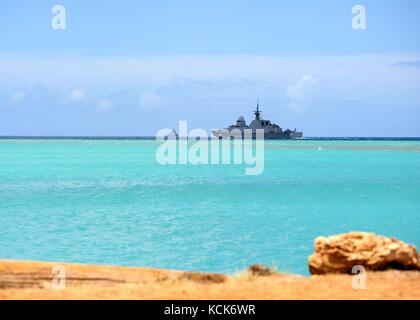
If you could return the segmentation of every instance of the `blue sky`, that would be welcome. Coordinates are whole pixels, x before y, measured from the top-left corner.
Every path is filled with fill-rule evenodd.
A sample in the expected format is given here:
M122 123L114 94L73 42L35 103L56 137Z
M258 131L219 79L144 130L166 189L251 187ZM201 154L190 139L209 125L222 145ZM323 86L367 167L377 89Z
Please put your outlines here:
M420 2L410 0L352 1L284 1L274 0L250 1L194 0L116 1L27 1L16 0L0 2L0 135L153 135L163 127L176 127L179 120L188 120L190 127L214 128L227 126L242 114L249 121L258 95L265 116L285 127L298 128L304 131L306 136L420 136L420 18ZM357 4L365 5L367 12L367 30L353 30L351 8ZM66 9L66 30L52 30L51 25L51 7L61 3Z

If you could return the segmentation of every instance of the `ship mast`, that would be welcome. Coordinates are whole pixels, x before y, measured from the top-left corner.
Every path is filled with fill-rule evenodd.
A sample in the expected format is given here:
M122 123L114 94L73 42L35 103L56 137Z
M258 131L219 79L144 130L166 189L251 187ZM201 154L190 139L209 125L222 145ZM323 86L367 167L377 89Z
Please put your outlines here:
M257 108L255 112L254 110L255 118L256 120L260 120L260 116L261 112L259 110L259 97L257 100Z

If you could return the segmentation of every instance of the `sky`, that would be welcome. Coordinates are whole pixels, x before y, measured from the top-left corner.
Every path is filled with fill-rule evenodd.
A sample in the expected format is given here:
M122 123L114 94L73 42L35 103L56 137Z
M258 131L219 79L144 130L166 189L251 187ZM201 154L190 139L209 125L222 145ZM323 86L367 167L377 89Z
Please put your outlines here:
M179 120L187 120L190 129L201 128L207 130L229 126L242 114L249 123L258 97L264 117L286 128L299 128L307 136L331 136L420 137L420 2L409 0L324 1L238 0L234 1L212 0L97 1L65 0L57 1L35 0L0 1L0 135L127 136L155 135L162 128L177 128ZM356 31L352 26L354 5L362 5L366 10L366 29ZM51 11L56 4L65 7L65 29L53 29L52 22L56 14Z

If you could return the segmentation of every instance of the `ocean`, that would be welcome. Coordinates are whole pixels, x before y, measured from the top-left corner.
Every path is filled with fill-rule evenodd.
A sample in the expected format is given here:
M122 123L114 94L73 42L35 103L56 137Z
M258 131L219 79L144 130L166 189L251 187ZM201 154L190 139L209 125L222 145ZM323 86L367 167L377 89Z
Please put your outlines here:
M307 258L313 251L314 239L319 236L327 236L352 231L367 231L397 238L420 247L420 139L313 139L294 141L266 141L264 152L264 173L256 176L245 176L245 165L160 165L156 160L156 151L159 143L149 139L0 139L0 259L37 260L119 265L230 273L239 272L255 262L276 267L279 271L308 275Z

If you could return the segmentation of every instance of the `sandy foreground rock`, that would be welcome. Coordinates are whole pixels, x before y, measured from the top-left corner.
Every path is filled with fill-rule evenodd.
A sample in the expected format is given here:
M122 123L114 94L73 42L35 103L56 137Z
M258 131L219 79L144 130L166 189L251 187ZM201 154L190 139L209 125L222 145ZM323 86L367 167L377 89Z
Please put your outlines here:
M262 265L253 265L243 272L234 275L230 275L128 267L102 266L62 263L11 261L0 261L0 299L191 299L236 299L240 300L255 299L420 299L420 269L419 256L415 247L395 239L376 235L372 233L354 232L326 238L322 237L315 239L315 253L309 257L309 269L314 276L308 277L283 274ZM354 266L363 266L366 272L351 275Z
M420 272L414 271L367 272L366 277L366 289L355 289L353 285L354 275L330 275L305 277L278 273L256 266L245 272L230 276L219 274L196 273L177 271L140 268L101 266L59 263L12 261L0 261L0 299L240 299L387 299L420 299ZM60 273L65 272L65 284L58 278Z
M313 274L345 273L350 274L355 266L361 266L370 271L381 271L390 269L405 270L420 270L420 257L415 247L394 238L389 238L372 233L360 232L352 232L344 234L328 237L318 237L315 241L315 253L309 257L309 270Z

